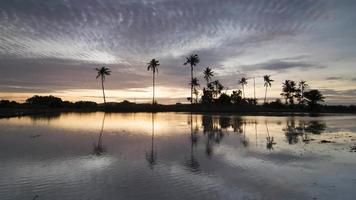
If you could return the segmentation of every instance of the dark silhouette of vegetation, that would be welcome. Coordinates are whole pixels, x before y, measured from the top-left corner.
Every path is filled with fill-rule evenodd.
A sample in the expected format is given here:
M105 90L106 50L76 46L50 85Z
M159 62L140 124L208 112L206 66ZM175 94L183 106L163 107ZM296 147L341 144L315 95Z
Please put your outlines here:
M324 97L320 92L319 90L309 90L311 91L304 92L303 95L309 106L311 111L316 111L317 107L318 109L319 102L324 102Z
M185 61L184 65L188 65L189 64L191 68L191 79L190 83L194 82L193 81L193 67L195 67L200 61L199 57L196 53L195 55L191 55L188 57L186 57L186 63ZM193 86L191 83L191 91L190 102L192 105L193 101Z
M267 88L270 87L271 87L272 83L274 80L273 81L270 77L270 75L265 75L264 77L263 75L264 82L265 92L264 103L266 103L267 93Z
M153 91L152 104L153 106L156 102L155 101L155 76L156 72L158 75L158 66L160 65L158 60L153 59L148 63L147 63L148 65L147 69L148 71L152 71L153 81Z
M193 93L195 96L194 100L196 104L197 102L198 104L199 93L197 89L197 87L198 87L200 86L199 81L196 77L194 77L189 84L191 85L193 89Z
M305 90L310 86L305 82L307 81L302 80L298 82L298 88L299 86L298 91L299 93L298 97L299 103L304 104L304 94Z
M208 67L206 68L205 68L203 72L204 76L204 80L205 79L207 83L207 88L211 80L214 75L214 74L213 70L209 67Z
M244 77L243 76L239 82L239 83L242 87L243 97L245 100L245 93L244 86L248 84L247 81L248 80Z
M52 108L58 108L63 106L63 102L60 98L52 96L38 96L36 95L32 97L27 99L26 102L28 104L36 106L46 106Z
M296 97L297 91L296 85L295 81L289 80L285 80L285 81L282 86L282 90L281 97L282 95L285 99L285 103L288 104L293 105L294 103L294 98Z
M104 83L106 76L112 75L111 74L111 73L110 69L105 67L100 67L102 68L96 68L95 70L97 71L97 75L96 78L99 78L100 76L101 80L102 89L104 102L105 106L106 104L106 99L105 94Z

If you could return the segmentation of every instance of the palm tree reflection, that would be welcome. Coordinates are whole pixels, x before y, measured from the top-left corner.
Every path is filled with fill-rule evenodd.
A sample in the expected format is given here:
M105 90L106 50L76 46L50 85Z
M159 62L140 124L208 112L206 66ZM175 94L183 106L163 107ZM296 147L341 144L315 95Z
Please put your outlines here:
M200 165L197 159L195 158L194 153L194 148L197 144L198 140L198 134L199 128L196 126L197 127L193 128L193 116L191 112L190 117L190 153L190 157L188 161L186 162L186 166L193 172L199 172L200 170ZM195 124L197 124L196 122Z
M267 134L266 141L267 141L266 146L268 150L273 150L273 145L277 144L274 142L274 138L270 136L269 131L267 120L265 125L266 125Z
M155 151L154 150L154 133L155 129L154 127L155 119L155 115L153 112L151 115L152 126L151 131L152 134L151 139L151 150L148 152L146 152L146 160L148 161L149 165L150 168L153 169L157 162L157 156Z
M94 154L99 156L104 154L106 151L106 150L103 144L102 145L103 135L104 126L106 115L106 114L105 112L102 120L102 122L101 129L98 140L97 144L94 145Z

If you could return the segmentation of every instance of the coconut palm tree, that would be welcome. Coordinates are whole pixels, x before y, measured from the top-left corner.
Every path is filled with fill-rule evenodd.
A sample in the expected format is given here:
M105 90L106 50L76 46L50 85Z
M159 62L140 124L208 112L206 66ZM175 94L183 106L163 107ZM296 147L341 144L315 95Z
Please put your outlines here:
M211 79L214 75L214 73L210 67L206 67L203 72L204 76L205 81L206 79L207 85L208 85L211 80Z
M195 88L198 86L200 86L199 81L196 77L194 77L191 82L190 84L193 88L193 92L196 96L196 100L195 98L196 104L198 100L198 95L199 93L197 89Z
M188 65L189 64L191 68L191 83L194 81L193 80L193 67L197 65L200 61L199 56L197 54L193 55L193 54L188 57L186 57L186 63L185 61L184 65ZM192 105L193 102L193 85L191 84L191 97L190 99Z
M105 67L100 67L102 68L96 68L94 69L98 72L97 73L96 79L100 77L101 77L102 88L103 94L104 103L106 106L106 99L105 94L104 83L106 76L112 75L111 74L111 70L109 68Z
M152 105L155 104L155 76L156 72L158 75L158 66L160 65L158 60L153 59L148 63L147 64L147 69L148 71L152 71L153 79L153 92Z
M290 104L294 104L294 99L297 95L296 94L298 90L296 87L296 85L295 81L291 80L285 80L285 81L282 86L282 91L281 95L284 96L287 105L288 101L289 103Z
M244 77L243 76L239 82L239 84L243 85L242 86L243 92L243 97L245 100L245 97L244 86L247 85L247 79Z
M265 94L264 103L266 103L267 92L267 88L272 86L271 85L271 84L274 80L273 81L270 77L270 75L267 75L263 76L264 81L264 85L266 89L265 90Z
M300 103L304 103L304 95L305 89L306 89L310 86L305 82L307 81L302 80L298 82L298 85L300 93Z

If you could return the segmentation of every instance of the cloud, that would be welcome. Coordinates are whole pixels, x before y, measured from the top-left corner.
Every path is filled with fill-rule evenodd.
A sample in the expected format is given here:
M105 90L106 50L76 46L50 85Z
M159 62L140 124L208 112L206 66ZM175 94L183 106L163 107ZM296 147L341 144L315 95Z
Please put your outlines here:
M326 80L341 80L344 78L340 77L337 76L338 77L334 76L329 76L331 77L326 77Z
M299 55L298 57L292 58L275 59L268 61L260 63L249 65L242 65L241 68L245 71L250 71L265 70L279 72L283 72L289 70L296 69L303 70L316 69L320 69L325 68L324 66L320 66L320 65L305 61L304 61L299 58L301 58Z

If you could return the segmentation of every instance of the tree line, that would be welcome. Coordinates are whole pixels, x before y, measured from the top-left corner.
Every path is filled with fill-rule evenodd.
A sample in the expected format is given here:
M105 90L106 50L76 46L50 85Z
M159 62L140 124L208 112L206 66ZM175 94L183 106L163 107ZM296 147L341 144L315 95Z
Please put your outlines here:
M242 90L233 90L230 95L222 91L227 88L217 79L213 81L214 73L212 67L207 67L202 71L206 84L200 93L199 89L200 85L198 78L194 76L194 69L200 61L198 54L193 54L185 58L184 66L190 66L190 79L189 83L190 89L190 96L186 99L192 104L226 104L253 105L257 105L257 101L256 97L250 98L246 98L245 93L245 87L248 83L248 77L243 77L237 82L241 86ZM298 105L309 105L310 109L315 109L319 103L324 101L324 97L319 90L313 89L309 89L309 85L304 80L297 82L290 80L285 80L282 85L282 91L280 95L285 99L285 105L293 106L297 100ZM156 76L158 73L158 66L160 66L159 60L153 59L147 63L147 70L152 72L152 104L156 104L155 95L155 84ZM106 105L106 99L105 94L104 83L106 76L112 75L110 69L106 67L99 68L96 68L97 74L96 79L100 78L104 102ZM268 88L272 87L273 79L271 79L271 75L264 75L263 79L265 90L263 104L268 106L267 97ZM272 104L281 104L280 100L276 98L276 101L269 103Z

